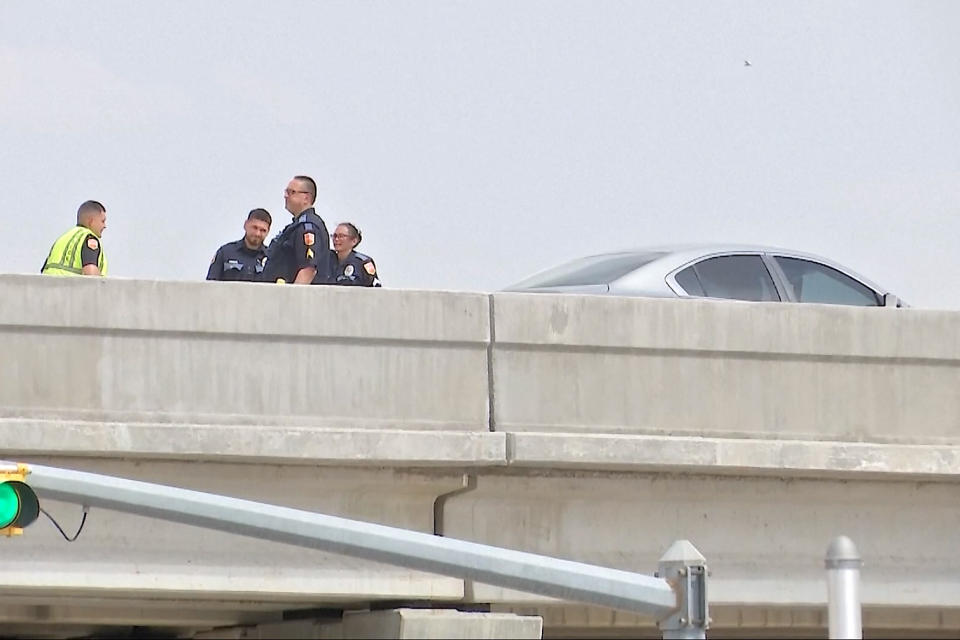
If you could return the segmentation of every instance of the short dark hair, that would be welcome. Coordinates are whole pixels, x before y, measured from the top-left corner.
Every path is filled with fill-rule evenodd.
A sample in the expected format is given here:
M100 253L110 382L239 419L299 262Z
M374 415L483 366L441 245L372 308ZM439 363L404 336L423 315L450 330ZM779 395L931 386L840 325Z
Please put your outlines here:
M80 225L87 221L93 216L105 211L105 207L98 201L89 200L82 203L78 209L77 214L77 224Z
M341 222L336 226L346 226L350 230L352 237L357 238L357 247L362 240L362 235L360 230L353 223L349 222Z
M272 220L271 216L268 211L262 208L255 208L248 213L247 221L255 219L265 222L268 226L272 225Z
M317 186L315 182L311 177L303 175L297 175L293 179L306 183L307 187L310 197L310 202L311 204L315 203L317 195Z

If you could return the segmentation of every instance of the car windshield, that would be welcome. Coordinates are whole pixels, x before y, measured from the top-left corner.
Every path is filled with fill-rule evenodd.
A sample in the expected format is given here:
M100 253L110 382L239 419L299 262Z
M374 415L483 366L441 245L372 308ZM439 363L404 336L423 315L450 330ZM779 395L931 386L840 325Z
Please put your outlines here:
M663 252L638 253L592 256L578 259L573 261L534 275L510 287L512 289L607 284L666 254Z

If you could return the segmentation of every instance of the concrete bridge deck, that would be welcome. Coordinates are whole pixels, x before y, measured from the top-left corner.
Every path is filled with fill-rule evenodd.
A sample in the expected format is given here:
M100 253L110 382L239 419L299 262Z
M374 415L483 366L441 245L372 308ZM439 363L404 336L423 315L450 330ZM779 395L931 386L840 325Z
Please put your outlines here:
M673 539L692 539L712 567L713 635L818 635L826 627L823 555L830 538L842 532L855 540L863 556L864 625L873 632L956 635L960 630L960 560L951 551L960 519L956 496L960 456L960 312L683 300L284 287L233 283L194 283L0 276L0 329L5 347L0 362L0 456L200 489L648 573ZM189 635L298 627L301 637L333 637L325 616L412 604L542 615L544 637L657 635L651 620L438 576L95 509L78 541L67 545L47 522L37 522L22 539L0 540L0 624L20 635L68 635L143 625ZM69 532L80 520L77 506L45 504Z

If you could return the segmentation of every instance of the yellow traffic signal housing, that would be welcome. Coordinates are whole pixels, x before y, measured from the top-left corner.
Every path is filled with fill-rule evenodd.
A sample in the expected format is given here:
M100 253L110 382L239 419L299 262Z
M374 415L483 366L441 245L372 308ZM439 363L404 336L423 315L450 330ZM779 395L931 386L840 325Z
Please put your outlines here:
M22 534L22 529L35 521L39 514L39 504L36 494L24 481L29 472L27 465L17 464L15 468L0 468L0 535L13 536Z

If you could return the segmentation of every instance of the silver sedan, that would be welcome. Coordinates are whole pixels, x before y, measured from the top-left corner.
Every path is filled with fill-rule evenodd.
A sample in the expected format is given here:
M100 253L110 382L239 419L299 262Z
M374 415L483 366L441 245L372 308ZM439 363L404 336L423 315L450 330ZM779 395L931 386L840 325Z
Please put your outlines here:
M753 301L778 301L865 306L906 306L891 292L841 265L816 255L778 248L746 245L688 245L684 246L658 247L583 257L536 274L507 288L506 291L541 292L559 292L660 297L704 297Z

